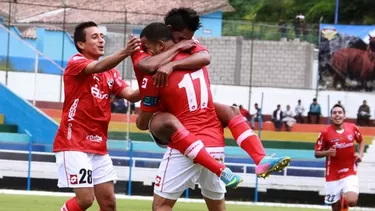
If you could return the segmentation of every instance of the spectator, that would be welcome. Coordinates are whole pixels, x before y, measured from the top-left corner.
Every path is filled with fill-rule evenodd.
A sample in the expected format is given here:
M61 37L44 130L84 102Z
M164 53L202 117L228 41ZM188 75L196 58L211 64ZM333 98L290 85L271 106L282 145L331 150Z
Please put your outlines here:
M283 17L281 17L279 21L279 22L278 26L279 24L280 36L281 40L286 40L287 36L287 24Z
M298 103L296 107L295 108L295 114L296 114L295 118L298 123L302 123L302 124L304 123L303 114L305 109L301 103L301 100L298 100Z
M359 107L357 115L357 125L360 126L370 126L370 116L371 116L370 112L370 108L367 104L367 102L368 101L364 100L362 105Z
M310 104L310 108L308 114L308 123L311 124L311 117L314 116L316 117L316 124L319 124L320 122L321 108L319 104L318 105L317 100L315 97L313 100L313 103Z
M135 114L135 103L130 103L130 110L131 108L130 113L131 114Z
M253 116L252 114L251 122L251 126L254 130L255 126L255 122L261 122L262 118L262 112L260 107L259 109L258 103L256 103L254 104L255 110L255 112ZM259 129L263 127L261 126L263 125L259 124Z
M244 116L249 123L250 123L251 119L251 116L248 110L242 107L244 106L240 105L239 108L239 110L242 116Z
M281 110L281 106L279 105L277 105L277 109L273 112L272 118L272 122L273 122L276 128L276 131L281 131L282 125L283 112Z
M128 108L126 104L124 99L120 98L112 97L111 101L112 101L111 105L111 109L112 113L127 113L127 110Z
M294 114L292 110L291 109L290 105L287 105L286 109L283 113L283 117L282 121L283 121L286 127L286 130L289 131L296 122L296 119L294 118Z

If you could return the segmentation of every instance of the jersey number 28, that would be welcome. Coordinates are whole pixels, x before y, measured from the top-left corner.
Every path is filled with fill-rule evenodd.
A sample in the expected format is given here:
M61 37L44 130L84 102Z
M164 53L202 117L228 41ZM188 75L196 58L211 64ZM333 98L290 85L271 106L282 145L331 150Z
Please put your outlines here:
M189 73L185 74L183 78L178 85L179 85L179 88L185 88L186 93L188 102L189 108L190 111L194 111L198 109L196 93L196 91L194 87L193 80L199 79L200 85L200 108L206 108L208 103L208 92L207 85L205 80L204 73L202 69L199 70L191 73Z

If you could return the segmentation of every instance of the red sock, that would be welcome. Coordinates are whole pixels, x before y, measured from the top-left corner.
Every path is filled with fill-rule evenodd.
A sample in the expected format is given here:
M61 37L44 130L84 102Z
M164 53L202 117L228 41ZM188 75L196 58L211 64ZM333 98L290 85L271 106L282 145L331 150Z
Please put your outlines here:
M266 155L263 146L260 139L259 138L252 130L242 115L237 115L230 120L228 124L228 128L229 128L231 132L233 137L241 148L247 152L254 161L257 166Z
M72 197L74 198L69 199L64 205L61 209L61 211L83 211L79 206L77 202L76 197Z
M181 128L172 135L171 139L172 141L168 144L171 148L179 150L183 154L197 163L208 169L215 174L220 177L221 173L225 168L225 166L214 159L207 151L204 145L201 140L200 140L192 134L185 128Z

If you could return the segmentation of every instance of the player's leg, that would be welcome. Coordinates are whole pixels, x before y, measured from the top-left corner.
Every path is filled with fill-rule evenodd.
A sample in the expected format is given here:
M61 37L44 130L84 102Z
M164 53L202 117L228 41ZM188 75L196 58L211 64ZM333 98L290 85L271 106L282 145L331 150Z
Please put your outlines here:
M101 211L116 211L116 202L114 188L114 183L117 179L117 176L113 166L112 161L108 154L106 155L93 155L92 162L93 171L92 172L92 179L94 186L94 191L96 199L98 202Z
M75 197L69 199L65 203L61 209L61 211L84 211L89 208L92 204L94 200L94 191L92 182L88 182L88 176L86 173L92 169L88 155L86 153L74 151L64 151L56 153L56 161L58 168L58 188L73 188L75 193Z
M206 203L206 205L209 211L225 211L225 195L226 191L225 187L221 181L213 174L205 169L203 169L200 175L199 179L199 183L201 187L201 192ZM215 159L219 162L223 162L224 160L224 148L220 147L215 147L217 148L207 148L207 149Z
M354 175L346 177L342 179L341 180L341 181L343 185L343 193L341 199L341 211L348 210L348 207L353 207L357 205L358 199L359 190L358 187L358 176Z
M246 121L246 120L239 112L238 108L218 103L215 103L215 109L218 117L224 126L228 126L231 132L233 137L237 143L243 150L247 152L257 166L256 169L256 174L260 177L266 178L270 173L284 169L288 165L290 161L290 157L267 157L264 148L259 137L255 134Z
M326 194L325 196L325 200L324 200L326 204L331 205L332 211L340 211L341 207L340 199L343 187L341 182L338 180L339 181L334 181L326 182L325 185L325 190Z
M202 166L194 164L192 161L182 154L177 150L168 147L161 161L157 174L155 178L154 188L153 211L171 211L176 201L187 188L194 188L195 182L197 175L201 170Z
M182 154L186 156L190 159L208 169L213 172L219 177L230 187L236 188L242 181L240 177L236 175L228 168L223 164L219 163L214 159L210 156L201 140L187 130L175 116L169 113L158 112L151 119L149 124L149 128L152 134L158 139L167 140L171 140L169 144L170 148L176 149Z

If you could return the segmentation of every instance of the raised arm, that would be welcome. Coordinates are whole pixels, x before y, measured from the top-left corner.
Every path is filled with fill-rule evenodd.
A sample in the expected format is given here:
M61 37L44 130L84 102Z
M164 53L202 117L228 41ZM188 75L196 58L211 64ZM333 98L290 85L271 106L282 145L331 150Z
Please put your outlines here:
M83 71L86 75L90 75L95 73L99 73L107 71L115 67L122 61L136 51L139 47L139 43L140 43L139 39L132 37L128 42L126 47L118 52L113 54L109 56L107 56L102 59L98 61L93 61L88 64Z
M159 54L153 56L147 57L138 62L137 67L140 70L146 74L150 74L151 75L155 73L158 69L160 67L170 62L178 53L178 52L186 50L196 46L196 42L195 41L191 39L192 40L184 40L172 46L172 47L165 51ZM147 49L144 50L147 51Z

